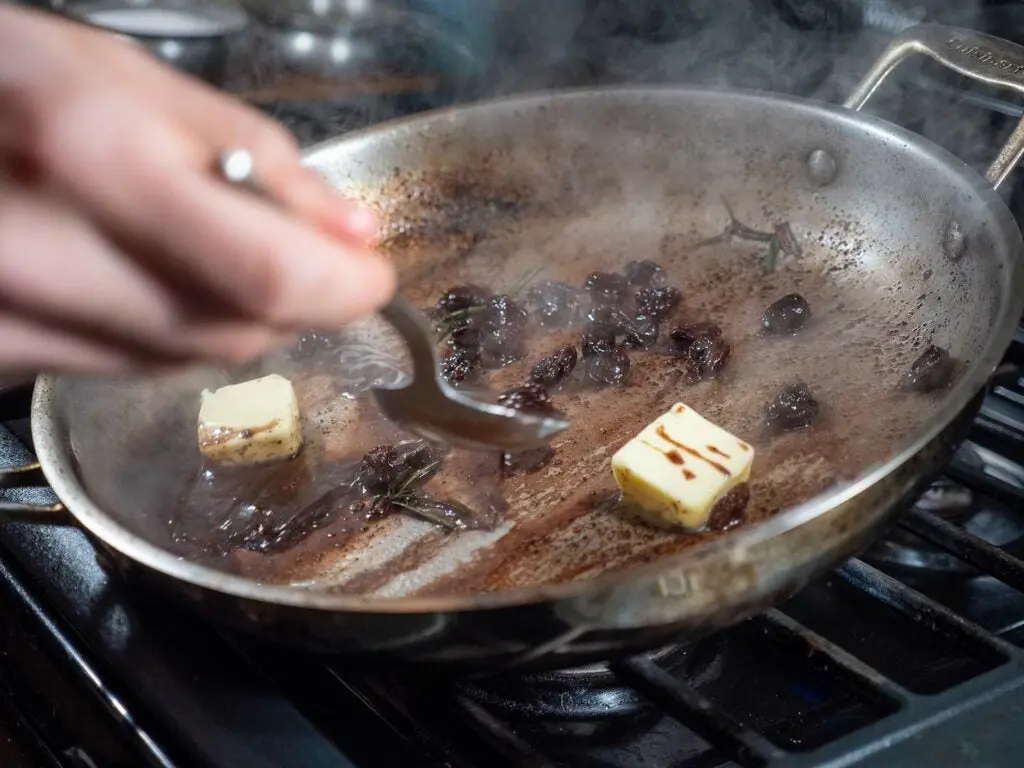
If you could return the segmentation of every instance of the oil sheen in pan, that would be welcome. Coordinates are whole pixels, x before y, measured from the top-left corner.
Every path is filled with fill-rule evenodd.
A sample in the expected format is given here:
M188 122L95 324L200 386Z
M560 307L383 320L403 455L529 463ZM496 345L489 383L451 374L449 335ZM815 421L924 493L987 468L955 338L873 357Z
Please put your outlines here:
M721 378L689 387L680 382L677 360L654 352L632 352L632 374L626 387L597 390L571 387L554 395L556 405L571 417L574 426L555 443L555 459L534 474L499 475L496 456L452 452L430 491L480 507L496 520L493 529L447 534L423 522L396 515L369 522L338 513L286 548L239 550L216 560L218 566L263 580L385 596L419 593L467 593L583 578L685 549L704 535L652 530L598 503L614 485L608 465L611 454L650 421L680 399L757 448L750 485L749 522L765 518L884 458L889 446L926 420L938 400L895 392L898 377L931 338L932 328L916 319L923 297L891 272L851 268L872 256L858 244L871 241L851 223L791 215L804 249L800 259L782 259L776 274L761 275L762 245L727 241L696 251L691 245L721 231L726 218L716 191L661 193L648 200L610 187L572 204L462 179L433 178L434 188L384 190L381 194L406 201L392 216L388 246L407 279L406 292L426 307L453 283L479 283L499 293L522 281L524 275L581 285L591 271L620 269L628 260L649 258L665 266L669 283L684 293L678 319L715 321L734 350ZM274 509L285 517L297 497L347 482L361 454L377 444L404 439L369 409L364 392L377 377L401 377L403 354L370 323L365 329L346 329L343 355L332 343L310 343L304 354L282 353L243 373L278 372L294 380L304 411L307 444L302 460L264 480L255 497L239 488L221 489L231 513L217 505L167 519L167 500L195 487L200 467L194 443L194 401L200 382L177 386L166 405L175 415L163 426L160 465L169 468L159 492L148 482L137 485L131 508L163 522L145 534L191 557L231 532L231 514L252 515ZM803 380L824 408L815 428L770 438L763 428L763 408L781 387ZM761 337L759 320L767 304L794 290L808 299L813 317L807 328L793 337ZM496 391L521 384L533 362L576 335L534 331L526 360L493 373L487 382ZM153 472L153 447L142 461L127 449L117 458L123 484L112 499L91 488L99 500L125 508L128 474ZM767 230L782 214L770 214L771 196L753 194L736 213L746 223ZM376 363L353 367L353 338Z

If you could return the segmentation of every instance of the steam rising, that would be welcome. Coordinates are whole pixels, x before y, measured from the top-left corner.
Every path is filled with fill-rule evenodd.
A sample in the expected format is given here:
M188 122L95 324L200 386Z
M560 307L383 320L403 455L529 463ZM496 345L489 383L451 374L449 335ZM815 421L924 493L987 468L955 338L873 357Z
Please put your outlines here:
M479 95L487 97L521 92L586 85L675 83L775 91L835 103L841 102L895 35L921 21L936 21L1004 35L1015 26L1024 29L1024 7L1014 4L993 10L980 0L751 0L668 2L661 0L520 0L515 3L477 3L472 30L479 54L488 60L489 75ZM1014 98L950 75L932 62L914 59L905 63L876 95L868 110L931 138L979 169L985 168L1012 127L1009 120L994 126L990 109L1020 117Z

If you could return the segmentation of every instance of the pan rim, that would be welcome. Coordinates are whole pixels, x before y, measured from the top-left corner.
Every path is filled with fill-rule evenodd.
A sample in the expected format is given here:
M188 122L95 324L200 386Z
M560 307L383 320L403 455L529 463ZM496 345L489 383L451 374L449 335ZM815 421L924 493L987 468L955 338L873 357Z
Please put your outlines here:
M701 560L719 559L731 551L753 547L782 535L845 504L904 465L949 425L985 385L1009 346L1024 304L1024 246L1017 223L1001 198L973 169L944 149L918 135L879 118L820 101L762 91L668 85L595 87L534 92L435 110L382 123L313 145L302 152L305 164L315 164L318 155L342 145L354 146L382 132L421 127L467 112L535 107L556 100L602 97L644 99L674 94L682 100L701 93L789 107L874 129L905 140L909 146L925 150L971 184L1001 226L1015 233L1015 258L1011 258L999 300L999 311L985 346L927 423L905 439L887 459L850 482L830 489L768 519L696 545L654 562L607 573L585 580L502 590L483 594L387 598L337 593L286 585L274 585L188 561L153 544L122 526L91 500L65 456L56 411L56 385L61 376L46 373L38 377L33 398L31 420L37 458L50 485L79 525L125 556L150 569L193 586L257 602L333 612L407 614L496 609L540 603L578 600L630 582L645 580Z

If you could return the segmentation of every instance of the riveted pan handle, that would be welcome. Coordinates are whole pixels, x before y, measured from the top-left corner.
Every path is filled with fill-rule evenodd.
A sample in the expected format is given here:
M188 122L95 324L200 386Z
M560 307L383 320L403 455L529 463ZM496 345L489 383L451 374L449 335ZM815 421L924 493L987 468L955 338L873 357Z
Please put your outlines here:
M845 107L856 110L861 109L887 76L905 59L913 54L924 54L951 70L978 81L1016 91L1024 95L1024 47L983 33L942 25L929 23L909 28L896 37L845 101ZM1024 153L1024 119L1023 117L986 172L985 178L997 189L1016 166Z
M16 501L0 500L0 520L8 521L12 520L35 521L53 523L64 523L69 521L62 503L44 504ZM48 483L38 462L34 461L20 466L0 468L0 490L23 488L47 488ZM0 416L5 419L24 417L29 415L33 387L31 383L0 389Z

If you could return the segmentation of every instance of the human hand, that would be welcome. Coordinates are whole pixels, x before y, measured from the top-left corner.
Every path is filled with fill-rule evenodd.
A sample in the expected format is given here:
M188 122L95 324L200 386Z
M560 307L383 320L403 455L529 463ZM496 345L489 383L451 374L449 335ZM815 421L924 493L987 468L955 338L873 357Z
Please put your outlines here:
M372 213L334 194L314 172L300 166L297 146L284 129L252 109L160 64L134 45L83 25L0 4L0 287L0 374L32 374L44 370L102 373L132 372L201 361L235 362L250 359L303 328L335 328L384 304L394 290L395 278L389 262L368 249L377 228ZM226 184L212 173L218 155L227 148L244 148L253 155L260 182L289 212Z

